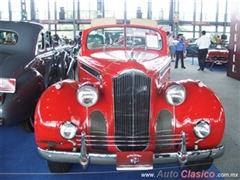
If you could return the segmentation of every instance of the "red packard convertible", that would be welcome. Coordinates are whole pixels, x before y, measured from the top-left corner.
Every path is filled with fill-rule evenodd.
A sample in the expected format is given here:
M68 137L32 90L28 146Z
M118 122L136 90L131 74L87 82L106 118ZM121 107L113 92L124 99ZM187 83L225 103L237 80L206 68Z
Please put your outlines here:
M222 104L214 92L204 85L201 81L185 80L175 82L170 80L170 68L171 60L168 54L167 36L165 32L157 27L157 21L142 19L132 19L130 24L117 24L114 18L105 18L92 20L92 27L83 31L82 38L82 44L78 57L78 64L77 68L78 76L77 80L65 80L57 82L48 88L39 99L35 112L35 136L39 154L46 160L50 171L54 173L69 172L72 163L80 163L84 169L90 164L115 164L117 170L137 170L153 169L153 164L170 163L178 163L182 166L186 165L195 170L206 170L212 165L214 159L224 155L224 145L219 145L223 136L225 127L225 116ZM108 33L112 34L111 41L106 40Z

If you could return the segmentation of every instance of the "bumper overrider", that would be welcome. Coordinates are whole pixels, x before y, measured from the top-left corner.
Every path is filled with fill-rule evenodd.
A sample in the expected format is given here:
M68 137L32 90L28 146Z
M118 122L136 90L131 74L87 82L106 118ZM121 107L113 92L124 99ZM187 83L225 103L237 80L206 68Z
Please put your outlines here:
M87 153L85 139L85 133L82 133L81 138L81 142L82 146L81 147L80 152L72 152L58 151L42 149L38 147L38 152L40 156L47 160L62 163L80 163L85 170L88 164L117 164L117 154L107 154L91 153ZM225 148L223 145L215 148L210 149L200 150L186 151L186 137L184 132L182 132L182 138L181 147L179 152L159 153L153 153L151 159L153 164L173 163L178 163L182 166L188 162L194 162L212 160L221 157L224 153ZM135 158L131 158L129 163L134 165L137 165L138 162L140 162L138 158L134 157ZM140 169L148 169L148 165L145 166L141 164ZM128 152L129 154L128 156L134 155L139 152ZM132 168L122 168L120 169L127 170Z

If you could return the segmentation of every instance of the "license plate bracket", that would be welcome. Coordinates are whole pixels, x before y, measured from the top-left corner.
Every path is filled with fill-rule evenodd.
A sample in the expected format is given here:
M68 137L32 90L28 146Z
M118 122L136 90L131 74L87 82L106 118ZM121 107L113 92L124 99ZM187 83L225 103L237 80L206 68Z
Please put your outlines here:
M153 169L153 152L149 151L144 151L146 152L117 152L116 161L116 169L118 170L122 170L126 171L127 170L148 170Z

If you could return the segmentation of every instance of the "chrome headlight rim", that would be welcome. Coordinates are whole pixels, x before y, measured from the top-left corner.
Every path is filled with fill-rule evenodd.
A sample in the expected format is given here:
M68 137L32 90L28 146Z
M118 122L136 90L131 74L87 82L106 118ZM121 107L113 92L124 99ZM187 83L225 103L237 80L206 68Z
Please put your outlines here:
M196 137L200 139L204 139L208 137L209 136L211 132L211 128L209 123L207 121L203 120L199 121L195 126L194 129L194 133Z
M89 84L85 85L84 85L79 88L76 95L77 97L78 102L83 106L86 107L90 107L96 104L98 100L98 92L96 88ZM87 102L87 100L91 100L91 102ZM85 97L83 96L87 96ZM88 96L88 99L87 97Z
M63 123L62 123L60 127L60 135L65 139L70 140L74 138L75 136L76 138L77 132L77 128L72 122L68 121ZM70 133L67 137L66 132L69 133Z
M167 102L171 105L176 106L180 105L185 101L186 97L186 89L180 84L176 84L178 83L174 84L173 84L169 86L165 92L165 98ZM173 98L176 98L176 95L181 95L182 97L181 96L181 101L179 102L175 102L174 103ZM174 92L170 92L175 90L176 91L175 93L175 97L172 97L172 96Z

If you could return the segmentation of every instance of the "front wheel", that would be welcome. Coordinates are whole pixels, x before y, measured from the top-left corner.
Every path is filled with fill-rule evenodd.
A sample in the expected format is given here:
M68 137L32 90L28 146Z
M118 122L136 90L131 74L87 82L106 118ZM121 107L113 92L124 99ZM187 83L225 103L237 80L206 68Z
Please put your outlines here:
M50 171L50 172L55 173L65 173L69 171L72 165L73 164L67 163L61 163L49 161L47 161L48 167Z
M34 131L34 119L32 118L30 118L25 120L21 122L20 121L20 126L23 131L29 133L35 132Z
M200 171L207 170L212 166L213 162L213 160L207 160L209 161L199 162L192 162L187 164L188 168L192 171Z

